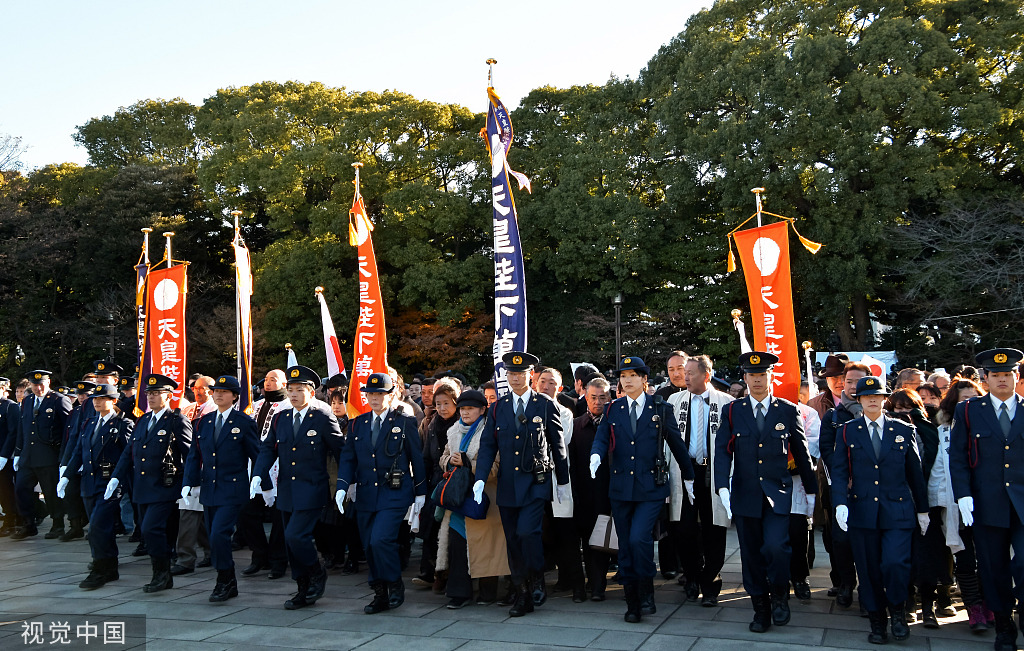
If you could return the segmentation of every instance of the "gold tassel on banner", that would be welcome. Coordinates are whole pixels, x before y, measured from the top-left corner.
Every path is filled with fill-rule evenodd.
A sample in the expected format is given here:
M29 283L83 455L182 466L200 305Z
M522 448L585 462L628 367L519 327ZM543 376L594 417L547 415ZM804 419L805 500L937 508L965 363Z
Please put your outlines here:
M731 273L736 271L736 265L735 256L732 247L732 236L731 234L727 236L728 249L727 264L727 273Z
M822 244L814 242L802 236L795 227L794 221L790 219L790 224L794 232L803 246L812 254L816 254L821 248Z

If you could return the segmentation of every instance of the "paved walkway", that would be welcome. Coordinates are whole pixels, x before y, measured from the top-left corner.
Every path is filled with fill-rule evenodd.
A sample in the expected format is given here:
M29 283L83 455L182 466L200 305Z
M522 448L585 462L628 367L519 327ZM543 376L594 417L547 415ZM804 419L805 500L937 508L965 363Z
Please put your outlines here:
M146 614L146 640L130 636L125 645L103 646L94 639L88 648L209 651L236 649L251 651L272 648L358 650L380 649L502 651L562 648L693 651L748 649L754 641L758 651L799 651L805 649L867 649L867 619L859 618L857 607L843 612L825 595L827 556L818 546L818 568L812 572L813 600L806 605L791 599L793 614L790 624L757 636L746 630L753 611L741 588L740 565L735 536L731 531L724 577L726 587L718 608L705 608L686 602L681 587L657 577L657 614L636 625L624 622L620 588L610 589L607 602L574 604L565 592L553 597L533 615L510 619L506 607L472 605L457 611L446 610L444 598L413 587L407 572L407 601L400 609L372 616L361 613L371 594L364 573L349 577L331 573L325 595L314 607L288 612L281 607L295 587L288 578L269 582L264 572L254 578L240 577L240 597L214 605L207 601L216 573L208 568L174 579L174 589L145 595L140 587L151 578L148 558L121 557L120 580L88 593L77 588L90 557L85 540L63 543L36 538L23 541L0 540L0 650L34 648L24 642L22 621L58 621L72 619L113 620L126 615ZM956 619L945 619L937 631L912 624L910 640L890 644L901 648L940 651L990 650L994 634L972 635L962 610ZM135 548L122 536L119 540L122 555ZM240 568L248 564L247 551L235 555Z

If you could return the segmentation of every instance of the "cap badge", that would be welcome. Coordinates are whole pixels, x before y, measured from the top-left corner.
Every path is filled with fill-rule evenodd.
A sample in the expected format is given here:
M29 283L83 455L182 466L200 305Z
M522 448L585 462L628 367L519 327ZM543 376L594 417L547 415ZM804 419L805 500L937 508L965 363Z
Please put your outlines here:
M631 358L627 357L628 358L624 358L623 363L628 365L629 364L631 363Z
M759 364L761 360L760 361L760 357L757 355L752 355L749 359L750 363L753 364Z
M42 378L42 374L40 373L35 373L34 375L34 379L40 379Z
M98 370L103 370L105 369L105 365L103 363L100 363L96 365Z
M294 369L290 372L290 376L294 378L295 378L299 376L299 371L298 369Z
M994 361L999 364L1004 364L1007 360L1007 355L1003 353L999 353L994 356Z
M521 365L523 361L521 356L513 356L512 360L513 364L517 365Z
M157 379L154 377L150 377L147 384L154 385L157 383Z

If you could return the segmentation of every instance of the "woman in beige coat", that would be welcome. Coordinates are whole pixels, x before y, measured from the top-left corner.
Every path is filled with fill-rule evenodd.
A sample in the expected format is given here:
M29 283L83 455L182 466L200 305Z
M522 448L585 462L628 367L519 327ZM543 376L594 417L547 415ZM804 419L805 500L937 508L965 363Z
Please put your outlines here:
M475 520L446 510L441 525L438 541L437 570L448 569L448 580L446 593L449 598L448 609L458 609L467 604L473 597L472 578L480 579L477 603L483 605L493 603L497 597L498 577L509 573L505 540L496 500L498 463L494 463L484 489L491 503L484 520ZM461 418L448 430L448 440L440 460L441 468L446 470L451 466L467 465L475 469L487 406L486 398L480 391L471 390L461 393L457 403Z

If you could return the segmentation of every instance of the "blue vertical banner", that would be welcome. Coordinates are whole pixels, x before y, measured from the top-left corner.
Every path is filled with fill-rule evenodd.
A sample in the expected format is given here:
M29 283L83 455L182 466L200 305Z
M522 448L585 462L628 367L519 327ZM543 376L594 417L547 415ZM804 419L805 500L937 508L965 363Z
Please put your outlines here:
M514 200L509 181L510 176L515 177L521 189L531 190L527 176L512 170L506 161L512 144L513 130L509 114L492 87L488 87L489 107L486 126L486 135L491 161L493 224L495 338L493 346L494 378L498 395L503 397L509 390L502 355L512 350L527 351L527 309L524 265Z

